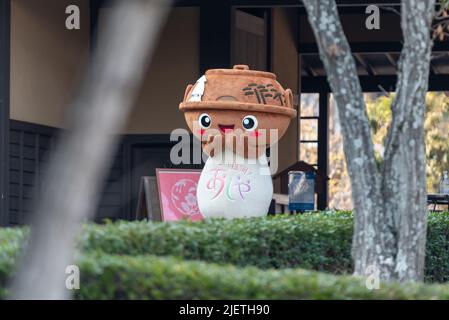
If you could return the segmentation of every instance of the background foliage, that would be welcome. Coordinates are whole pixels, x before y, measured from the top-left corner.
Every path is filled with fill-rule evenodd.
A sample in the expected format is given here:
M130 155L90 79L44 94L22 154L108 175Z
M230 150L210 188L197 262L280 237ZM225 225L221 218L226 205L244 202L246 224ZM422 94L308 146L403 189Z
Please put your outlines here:
M427 166L427 190L431 193L435 193L439 191L439 183L443 170L449 170L449 98L445 93L439 92L431 92L427 94L426 103L425 135ZM352 209L351 188L346 166L343 149L343 142L339 127L338 116L335 111L335 107L331 106L330 135L330 151L329 155L330 159L330 174L331 178L329 186L330 196L330 207L341 209ZM367 107L367 111L371 127L376 159L379 166L382 161L385 140L391 120L391 104L394 98L393 94L387 96L383 95L372 95L366 94L365 97Z

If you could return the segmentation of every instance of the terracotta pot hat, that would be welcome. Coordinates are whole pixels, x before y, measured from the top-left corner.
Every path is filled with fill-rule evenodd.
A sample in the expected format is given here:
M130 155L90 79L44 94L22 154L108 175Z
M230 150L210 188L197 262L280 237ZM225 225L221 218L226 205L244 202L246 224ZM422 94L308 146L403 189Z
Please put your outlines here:
M296 111L293 107L292 93L290 89L285 90L276 80L275 74L267 72L249 70L247 65L237 65L232 69L215 69L209 70L193 85L187 85L184 98L179 107L183 112L188 125L194 135L202 141L204 151L209 154L214 147L210 136L218 132L220 136L235 132L243 132L238 138L265 136L266 140L257 138L247 145L257 147L257 155L262 154L267 147L277 142L285 133L292 118L296 117ZM265 134L272 129L277 130L277 136ZM199 123L199 128L194 125Z
M213 69L209 70L199 79L195 85L191 84L187 86L183 102L181 102L179 107L182 112L190 111L213 110L238 110L248 112L258 112L283 115L292 118L296 117L296 111L293 107L293 99L291 90L283 88L276 79L276 75L272 73L268 72L249 70L249 67L245 65L236 65L231 69Z

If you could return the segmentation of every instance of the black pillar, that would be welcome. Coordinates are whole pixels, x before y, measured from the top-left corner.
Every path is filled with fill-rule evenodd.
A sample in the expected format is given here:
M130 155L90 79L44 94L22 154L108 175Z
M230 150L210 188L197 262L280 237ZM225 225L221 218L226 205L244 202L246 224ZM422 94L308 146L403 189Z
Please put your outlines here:
M97 44L97 31L99 15L100 9L104 2L105 1L99 0L91 0L89 1L90 13L90 42L89 47L91 55L92 54Z
M319 108L318 131L318 170L325 176L323 189L322 193L318 194L317 205L318 210L325 210L328 205L328 179L327 181L328 173L328 154L329 152L328 147L329 133L328 135L329 107L329 94L326 92L321 92L319 95Z
M216 68L230 68L231 60L231 6L229 0L218 1L206 0L201 0L200 5L200 74L204 74L207 69Z
M0 226L5 226L9 225L9 171L9 121L10 99L10 13L11 11L10 0L0 0Z

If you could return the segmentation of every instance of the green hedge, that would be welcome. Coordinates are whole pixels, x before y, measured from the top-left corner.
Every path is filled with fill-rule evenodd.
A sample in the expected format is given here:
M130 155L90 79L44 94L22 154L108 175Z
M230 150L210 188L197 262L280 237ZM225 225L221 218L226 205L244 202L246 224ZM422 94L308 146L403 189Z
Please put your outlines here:
M174 258L151 256L131 256L99 254L88 254L77 258L76 262L80 269L80 290L75 291L75 298L80 299L449 299L449 289L448 285L400 284L381 284L380 289L371 291L366 288L364 279L341 275L337 276L299 269L263 270L253 267L238 267L227 265L219 265L195 261L187 261ZM0 270L13 270L12 260L0 260ZM4 288L5 279L2 273L0 280L3 290L0 290L0 298L6 298L8 293Z
M353 228L352 214L348 212L321 212L294 216L282 215L272 217L235 220L212 220L204 222L156 223L137 222L129 223L124 222L102 225L90 225L86 226L81 247L87 251L97 250L111 254L121 254L138 255L142 254L171 255L184 258L217 263L229 263L239 266L256 266L260 268L282 268L297 267L339 274L344 273L352 273L351 247ZM449 282L449 213L430 213L428 221L425 280L431 282Z
M200 260L216 263L228 263L240 266L256 266L260 268L283 268L298 267L335 273L351 273L352 265L351 258L352 216L348 213L324 213L289 216L281 215L273 217L231 220L214 219L203 222L183 222L171 223L121 222L102 225L87 225L82 234L81 248L85 251L99 251L111 254L141 255L146 254L176 256L191 260Z
M366 288L365 280L343 275L339 276L298 269L268 270L263 270L253 267L246 267L240 268L228 265L225 266L195 261L185 261L174 258L167 258L151 256L132 256L94 255L85 257L80 260L81 278L81 287L76 297L80 299L449 299L449 289L448 285L396 284L381 284L381 289L371 291Z
M345 212L322 212L291 216L283 215L272 217L235 220L211 220L203 222L154 223L138 222L121 222L102 225L86 225L80 236L80 247L83 252L102 252L114 255L145 255L172 256L192 260L202 260L208 262L233 264L237 266L255 266L261 268L303 268L339 274L352 272L352 265L350 253L353 224L352 214ZM428 221L428 234L426 258L426 282L449 282L449 213L430 213ZM12 243L14 247L18 247L26 235L26 229L0 229L0 259L4 251L2 243Z
M348 213L328 212L298 216L282 216L244 220L168 223L122 222L103 225L86 225L80 235L80 245L81 253L76 260L81 269L81 288L74 296L79 299L449 299L449 285L397 284L382 284L380 290L366 290L364 280L344 275L334 275L289 268L299 266L334 272L349 272L351 268L349 252L352 232L352 216ZM449 272L449 214L430 214L429 219L426 273L428 280L447 280ZM8 228L0 230L0 298L7 297L6 283L15 270L14 264L28 233L28 228ZM222 265L197 261L186 261L179 258L195 259L228 264ZM254 267L240 267L245 265L252 265L264 268L276 267L281 269L264 270ZM178 257L160 257L154 255L173 255Z

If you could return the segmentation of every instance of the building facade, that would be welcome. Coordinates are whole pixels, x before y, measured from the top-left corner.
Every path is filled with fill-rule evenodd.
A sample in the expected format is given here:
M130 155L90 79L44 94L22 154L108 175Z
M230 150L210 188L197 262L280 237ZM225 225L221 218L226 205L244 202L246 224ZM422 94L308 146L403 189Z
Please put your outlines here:
M253 69L273 71L284 86L293 89L299 118L292 122L279 147L279 171L299 161L301 148L314 156L310 162L327 176L328 160L327 150L329 90L312 32L308 24L306 13L299 0L259 1L232 1L188 0L176 1L162 30L154 57L148 68L145 79L125 130L120 133L121 141L99 201L97 219L133 219L136 208L140 176L153 175L156 167L172 167L168 153L175 142L170 141L170 132L177 128L186 128L184 117L178 109L186 84L195 82L208 68L228 68L235 64L247 64ZM1 67L0 90L0 189L1 193L0 220L1 225L25 224L33 208L33 199L42 189L42 177L45 173L49 155L57 142L59 132L65 128L66 109L74 94L95 44L97 31L103 28L105 18L111 9L109 1L91 0L0 0L0 59ZM395 83L395 68L401 47L400 42L402 37L398 15L384 10L380 30L367 30L365 26L367 1L339 1L343 26L354 50L363 88L367 91L393 90ZM448 67L444 58L439 64L435 62L431 82L431 90L444 90L448 85ZM316 114L301 116L300 101L303 93L316 93L319 97L319 107ZM67 5L77 5L80 9L80 30L68 30L65 26ZM301 125L308 123L316 127L316 136L311 139L301 139ZM436 44L435 52L445 53L448 49L446 41ZM327 195L326 191L318 200L320 209L326 207ZM375 1L395 6L399 1Z

